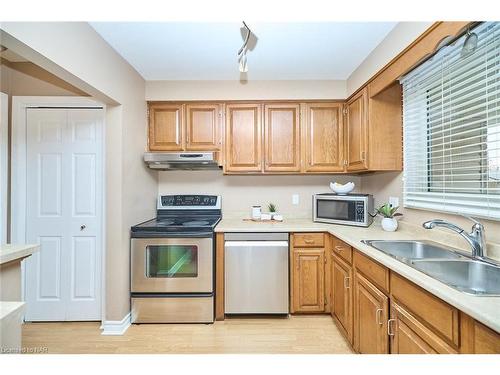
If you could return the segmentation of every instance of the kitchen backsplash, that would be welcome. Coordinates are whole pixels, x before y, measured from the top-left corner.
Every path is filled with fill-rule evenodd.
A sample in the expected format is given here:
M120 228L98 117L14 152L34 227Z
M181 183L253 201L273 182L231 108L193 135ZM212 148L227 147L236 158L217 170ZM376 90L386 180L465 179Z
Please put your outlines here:
M286 216L305 218L312 217L312 194L330 192L329 183L335 181L342 183L353 181L358 188L360 184L360 177L343 175L320 175L316 176L286 175L281 176L251 175L223 175L221 171L168 171L159 173L159 194L180 193L200 193L219 194L223 196L223 214L226 215L246 213L250 216L251 205L261 205L265 211L269 202L275 203L282 214ZM292 205L292 194L299 194L299 205ZM354 191L359 191L357 187Z

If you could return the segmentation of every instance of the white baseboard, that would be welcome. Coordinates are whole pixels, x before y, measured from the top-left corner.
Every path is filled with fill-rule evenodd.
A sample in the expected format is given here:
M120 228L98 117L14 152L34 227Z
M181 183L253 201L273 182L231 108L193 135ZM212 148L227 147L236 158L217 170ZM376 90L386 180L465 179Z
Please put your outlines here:
M127 330L131 324L131 316L130 311L122 320L118 321L103 321L101 327L100 327L103 331L102 330L102 335L123 335Z

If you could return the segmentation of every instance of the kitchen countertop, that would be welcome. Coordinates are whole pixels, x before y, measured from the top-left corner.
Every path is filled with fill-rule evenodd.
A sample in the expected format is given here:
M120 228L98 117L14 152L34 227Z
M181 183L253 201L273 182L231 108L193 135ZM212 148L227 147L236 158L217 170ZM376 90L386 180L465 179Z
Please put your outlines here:
M33 244L18 245L14 244L9 244L5 245L0 245L0 265L19 259L21 259L31 255L35 252L38 251L39 245Z
M489 327L500 333L500 297L473 296L458 291L433 278L418 271L388 255L361 242L361 240L428 240L455 247L470 252L465 242L458 234L450 233L440 230L426 230L419 226L406 223L400 223L400 228L395 232L386 232L382 230L378 222L374 222L370 227L366 228L342 225L316 223L309 219L286 219L282 222L261 222L245 221L240 217L224 217L215 228L215 232L327 232L347 243L368 256L423 288Z
M26 302L1 301L0 302L0 320L2 320L7 317L23 308Z

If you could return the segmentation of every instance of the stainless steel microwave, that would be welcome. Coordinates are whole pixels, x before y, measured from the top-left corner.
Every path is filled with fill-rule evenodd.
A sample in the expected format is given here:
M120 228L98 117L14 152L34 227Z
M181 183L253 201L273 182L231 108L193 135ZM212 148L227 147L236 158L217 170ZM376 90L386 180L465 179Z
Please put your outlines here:
M318 194L313 195L313 221L318 222L338 224L367 227L372 223L373 219L370 214L373 210L373 196L368 194L353 194L341 195L330 193Z

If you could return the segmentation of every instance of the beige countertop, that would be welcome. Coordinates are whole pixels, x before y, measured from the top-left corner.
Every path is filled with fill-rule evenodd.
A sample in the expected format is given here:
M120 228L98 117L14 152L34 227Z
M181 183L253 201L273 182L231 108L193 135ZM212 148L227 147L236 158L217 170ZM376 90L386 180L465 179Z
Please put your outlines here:
M14 313L18 312L21 309L23 309L25 302L4 301L0 301L0 320L2 320L7 317Z
M0 264L6 263L29 256L35 252L38 251L39 245L33 244L18 245L14 244L0 245Z
M466 243L459 235L439 230L426 230L419 226L405 223L401 223L400 228L395 232L386 232L381 229L380 225L377 221L367 228L330 224L315 223L310 219L286 219L282 222L261 222L245 221L240 217L224 217L214 230L218 232L328 232L341 240L418 285L496 331L500 333L500 297L473 296L458 291L433 278L420 272L382 252L362 243L361 240L430 240L469 251Z

